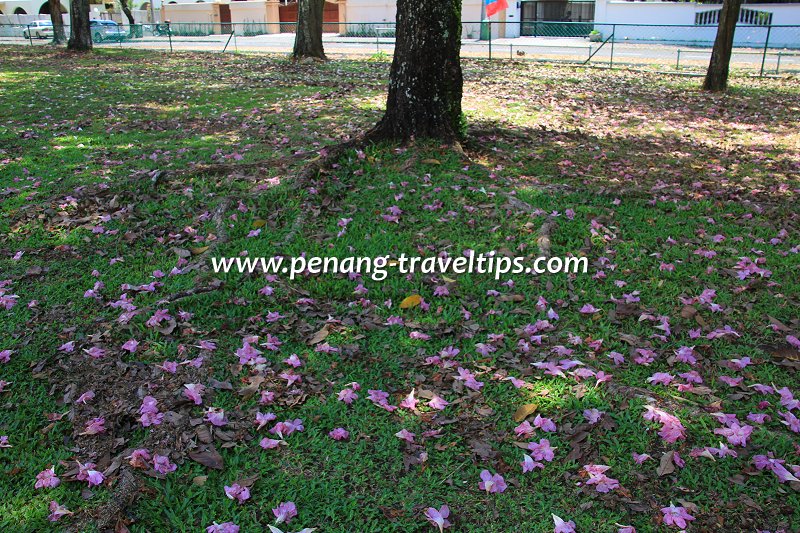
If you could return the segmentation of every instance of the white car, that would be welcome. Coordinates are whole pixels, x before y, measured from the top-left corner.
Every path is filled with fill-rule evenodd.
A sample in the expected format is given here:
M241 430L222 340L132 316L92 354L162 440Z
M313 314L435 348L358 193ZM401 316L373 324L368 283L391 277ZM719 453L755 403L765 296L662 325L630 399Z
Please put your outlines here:
M34 37L38 39L52 38L54 34L52 22L48 20L39 20L28 23L23 31L23 38L28 39Z
M93 40L93 42L98 43L107 40L120 41L124 40L127 35L125 29L117 23L111 20L92 19L90 22L90 29Z

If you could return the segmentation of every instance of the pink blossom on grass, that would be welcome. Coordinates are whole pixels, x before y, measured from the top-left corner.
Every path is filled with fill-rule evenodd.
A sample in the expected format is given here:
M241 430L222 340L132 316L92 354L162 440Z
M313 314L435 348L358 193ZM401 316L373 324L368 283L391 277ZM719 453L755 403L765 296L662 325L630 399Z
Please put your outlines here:
M544 469L544 464L534 460L531 456L527 454L523 454L523 461L521 462L522 472L525 473L532 471L536 468Z
M184 396L190 400L196 405L201 405L203 400L202 399L202 395L206 388L201 384L197 383L195 384L185 384L184 386L185 390L183 392Z
M49 509L50 513L48 516L48 521L55 522L64 516L74 514L65 507L59 504L55 501L51 501L49 505Z
M450 513L449 507L447 505L443 505L438 509L430 507L425 511L425 517L433 524L438 527L440 533L445 529L449 528L451 524L448 520Z
M129 461L130 465L135 468L148 468L148 463L151 459L148 449L135 449L130 456L126 457Z
M60 483L60 479L55 474L54 466L52 466L48 469L46 469L37 474L36 478L35 489L48 488L53 488L57 487Z
M686 528L689 522L694 521L695 517L688 513L688 512L683 506L676 506L671 503L669 507L665 507L661 509L663 516L663 520L664 524L682 529Z
M210 407L205 411L204 415L204 419L213 425L219 427L226 425L228 422L224 410L220 408Z
M606 493L620 487L618 480L609 477L604 473L611 468L605 465L584 465L584 471L589 475L589 479L586 481L586 485L594 485L597 491L601 493Z
M505 491L507 487L505 480L500 474L492 474L487 470L483 470L480 474L481 483L480 481L478 487L488 493L501 493Z
M595 408L590 409L583 410L583 415L589 424L596 424L601 418L605 413Z
M575 526L576 528L574 521L565 521L558 516L552 513L552 517L554 522L554 533L576 533Z
M178 466L170 462L168 457L157 454L154 454L153 459L153 466L155 471L163 474L167 474L176 470Z
M275 420L277 418L275 414L271 413L266 413L256 412L256 418L257 430L260 430L270 422Z
M95 397L95 395L94 391L90 390L88 390L80 395L75 401L76 404L81 404L85 405L91 400Z
M137 348L138 348L139 342L134 339L130 339L122 345L122 349L127 351L132 354L136 352Z
M434 395L432 399L428 402L428 406L434 409L439 410L443 410L449 403L438 395Z
M276 518L276 523L289 523L291 519L297 516L297 510L294 502L289 501L280 503L277 508L273 508L272 511Z
M358 397L359 395L350 388L345 388L338 393L337 398L338 400L343 402L348 405L352 404Z
M771 451L766 455L757 455L753 456L753 463L758 470L767 470L773 472L778 478L780 483L791 482L796 482L800 481L797 477L790 472L784 467L785 461L780 459L775 459Z
M409 443L414 443L415 434L411 432L410 432L404 428L395 434L395 436L402 440L404 440Z
M232 522L226 522L219 524L215 522L206 528L206 533L240 533L240 527Z
M554 422L549 418L544 418L540 416L542 415L537 415L534 420L533 426L540 429L545 432L556 432L557 428Z
M82 481L87 481L89 487L101 485L105 479L104 475L95 469L96 464L90 463L82 464L78 461L79 471L75 479Z
M339 427L329 432L329 436L335 440L339 441L348 439L350 434L346 429Z
M733 423L728 428L718 428L714 430L714 433L720 435L725 436L730 444L734 446L746 446L748 439L752 433L754 427L749 425L741 425L737 423Z
M263 438L259 444L263 449L273 449L277 448L281 445L286 445L286 441L282 440L267 438Z
M653 458L648 454L644 453L640 454L634 453L632 454L634 462L640 465L644 463L647 460Z
M238 501L239 504L243 504L247 500L250 498L250 492L248 487L242 486L235 482L232 486L224 486L224 490L227 497L230 499Z
M97 418L90 419L81 435L93 435L102 433L106 431L105 425L105 419L102 417L95 417Z
M411 410L415 410L418 404L418 400L415 397L415 390L412 390L402 401L399 405L400 408Z
M541 439L538 443L532 442L528 444L528 449L533 457L537 461L545 461L549 462L553 461L555 448L551 446L548 439Z

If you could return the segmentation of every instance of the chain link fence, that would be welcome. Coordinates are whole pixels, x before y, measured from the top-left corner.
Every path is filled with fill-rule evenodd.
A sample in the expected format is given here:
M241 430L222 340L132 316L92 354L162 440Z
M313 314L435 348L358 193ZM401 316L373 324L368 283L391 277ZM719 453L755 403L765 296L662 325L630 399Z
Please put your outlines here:
M642 25L587 22L522 22L512 29L510 24L488 21L462 22L462 57L495 60L520 60L554 62L667 71L702 72L707 66L716 33L716 25ZM108 47L176 51L288 53L293 48L295 23L281 22L270 23L250 22L224 23L184 22L126 25L108 21L92 21L91 30L94 45L99 48ZM800 26L741 25L737 26L731 68L751 74L767 75L800 73ZM332 57L357 57L390 58L394 50L395 22L348 22L344 23L326 23L323 40L326 54ZM0 24L0 44L43 46L52 42L52 27L40 20L24 24ZM64 30L69 36L69 25Z

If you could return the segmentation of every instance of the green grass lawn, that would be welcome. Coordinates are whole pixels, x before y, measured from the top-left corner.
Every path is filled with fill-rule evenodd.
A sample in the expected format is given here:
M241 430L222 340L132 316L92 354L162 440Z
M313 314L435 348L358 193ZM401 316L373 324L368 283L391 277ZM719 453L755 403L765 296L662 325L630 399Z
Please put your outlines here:
M437 145L375 146L351 152L308 182L296 178L327 147L355 137L380 119L389 63L342 61L306 66L264 56L99 51L85 57L21 48L0 48L0 354L1 406L0 431L10 447L0 447L0 530L203 531L213 523L234 522L243 532L266 531L280 502L294 502L298 513L284 531L435 531L424 512L448 504L455 531L552 531L554 514L583 531L672 530L661 510L673 504L693 516L688 531L800 530L800 449L794 397L800 397L800 94L798 81L734 78L728 95L704 95L693 78L517 63L466 62L464 108L469 127L463 155ZM590 272L567 275L398 274L392 266L385 280L324 274L297 277L212 272L210 257L462 255L468 250L537 258L545 224L553 257L586 256ZM527 473L520 467L529 443L543 439L555 448L553 459ZM272 450L258 446L277 422L301 419L303 427ZM177 468L166 475L129 459L135 448L168 458ZM415 391L417 406L389 411L369 400L370 390L383 390L394 407ZM236 353L254 335L264 362L242 366ZM143 428L140 411L145 396L155 398L162 422ZM613 489L599 493L585 466L605 464ZM478 488L482 470L503 476L507 490L491 494ZM644 419L648 406L658 408L679 437L664 440L659 421ZM60 485L34 489L37 474L53 466ZM79 479L78 461L105 475L99 486ZM524 417L532 426L538 414L557 428L516 433ZM240 504L224 491L236 482L249 487L250 498ZM183 394L184 384L203 384L202 406ZM215 427L205 416L208 408L223 409L227 424ZM49 522L51 500L75 513ZM356 382L358 398L348 405L338 395ZM745 427L746 443L731 444L725 434ZM87 435L88 423L103 417L105 431ZM786 461L760 470L758 455ZM419 294L424 303L403 310L402 300ZM435 395L450 403L442 411L427 405ZM258 430L256 413L276 415ZM337 427L350 432L344 441L328 436ZM416 434L412 444L396 436L401 429ZM294 353L302 364L295 369L285 361ZM632 454L652 456L639 465ZM400 209L396 222L382 217Z

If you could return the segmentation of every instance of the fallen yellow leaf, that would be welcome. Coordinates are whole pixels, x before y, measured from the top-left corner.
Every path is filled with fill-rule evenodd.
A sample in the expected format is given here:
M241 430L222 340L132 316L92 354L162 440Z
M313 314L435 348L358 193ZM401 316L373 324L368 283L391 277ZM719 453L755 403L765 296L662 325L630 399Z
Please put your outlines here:
M523 405L517 409L513 416L513 420L519 423L532 414L537 410L538 406L537 404L530 403Z
M402 309L407 309L415 307L419 305L422 301L422 297L418 294L414 294L407 297L400 303L399 307Z

